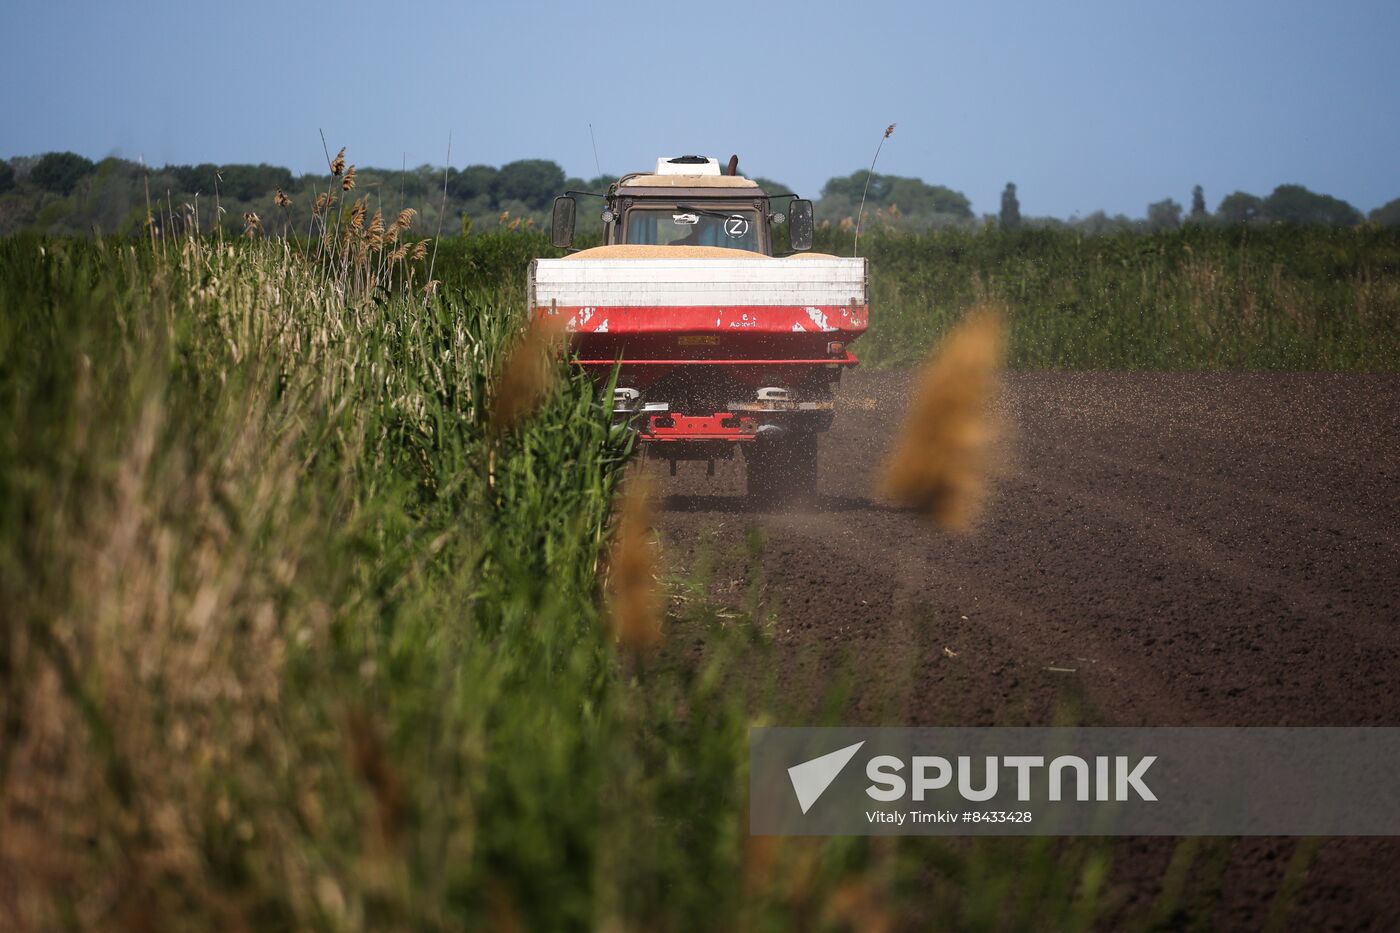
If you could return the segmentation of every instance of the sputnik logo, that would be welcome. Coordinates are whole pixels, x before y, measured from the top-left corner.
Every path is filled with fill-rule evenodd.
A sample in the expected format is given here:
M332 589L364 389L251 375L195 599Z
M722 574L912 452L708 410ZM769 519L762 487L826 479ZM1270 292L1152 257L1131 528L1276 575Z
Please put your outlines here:
M804 816L866 742L862 741L788 768L791 783Z

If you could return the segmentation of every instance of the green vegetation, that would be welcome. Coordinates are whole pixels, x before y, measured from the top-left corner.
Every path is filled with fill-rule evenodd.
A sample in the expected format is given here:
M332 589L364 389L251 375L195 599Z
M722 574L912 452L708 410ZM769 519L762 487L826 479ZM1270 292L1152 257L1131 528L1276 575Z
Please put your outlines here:
M919 179L875 173L860 170L847 177L830 179L822 189L820 207L822 217L855 219L864 192L867 213L880 209L882 216L893 214L906 229L922 229L955 225L974 221L974 216L969 199L961 193L940 185L929 185ZM870 185L866 194L867 178Z
M1169 198L1150 204L1147 209L1146 224L1148 231L1156 233L1180 227L1182 218L1183 210L1182 206L1173 199Z
M1329 196L1312 192L1299 184L1279 185L1269 196L1262 198L1243 192L1236 191L1222 199L1217 214L1226 224L1257 223L1270 223L1294 225L1311 225L1350 226L1360 223L1362 219L1361 213L1345 202ZM1383 208L1372 212L1371 221L1384 224Z
M1387 227L1400 227L1400 198L1397 198L1370 212L1368 218L1371 223Z
M1102 915L1105 857L1097 844L750 839L745 830L747 724L787 710L766 685L768 620L757 597L745 611L711 607L698 574L674 581L672 636L659 655L633 655L615 646L600 606L610 508L629 450L583 378L564 378L522 430L494 438L487 429L493 393L522 309L497 293L441 286L429 303L392 285L412 275L368 277L332 262L305 262L277 241L180 240L162 243L20 238L0 241L0 617L0 912L20 928L465 929L839 927L898 919L1000 926L1088 928ZM479 259L510 269L519 258L504 248Z
M30 174L31 181L42 190L63 195L69 195L81 179L93 172L95 165L89 160L72 152L48 153L37 160Z
M1217 368L1394 370L1400 367L1400 232L1375 228L1187 227L1150 236L1126 233L1088 237L1068 230L1026 229L1013 232L944 230L912 235L878 226L861 240L861 251L871 259L872 327L856 349L873 365L904 365L921 361L930 346L970 304L987 297L1003 299L1012 311L1011 363L1022 368L1210 369ZM816 249L850 256L853 237L839 229L825 229Z
M593 598L603 530L626 444L597 413L589 384L569 382L523 434L492 444L482 431L489 386L517 318L485 297L374 300L313 276L279 248L182 242L163 255L137 245L14 239L0 244L0 510L0 586L7 609L0 630L5 739L0 767L0 873L19 916L42 926L236 925L262 928L428 926L511 912L549 926L609 912L594 893L606 804L598 782L623 782L610 758L622 699ZM58 874L28 878L38 852Z
M157 224L170 217L191 217L190 229L239 234L245 214L255 213L263 220L288 213L303 214L322 193L339 190L340 180L324 172L297 175L279 166L236 164L167 165L156 169L111 156L96 163L73 153L52 153L0 160L0 235L26 231L53 235L136 234L143 232L148 210ZM851 230L868 184L863 224L879 224L910 232L949 228L974 230L995 219L1004 230L1054 227L1088 234L1169 231L1183 226L1287 225L1351 227L1363 223L1362 213L1342 200L1293 184L1280 185L1265 197L1237 191L1222 198L1215 213L1208 212L1202 186L1192 188L1189 213L1173 197L1147 204L1142 218L1098 212L1066 219L1022 216L1015 183L1006 184L998 213L977 216L965 193L915 178L862 171L828 180L820 192L816 215ZM410 169L356 168L356 193L371 197L371 207L392 214L411 206L419 212L422 230L447 234L546 227L553 197L567 190L605 192L617 176L604 175L590 179L568 177L560 165L545 159L521 159L499 167L480 164L445 168L424 164ZM1399 199L1372 211L1366 220L1378 226L1400 226ZM596 233L601 229L593 202L585 202L579 216L581 231ZM770 193L793 193L785 183L757 176L756 180ZM280 204L278 191L292 203Z
M190 229L237 234L243 230L245 213L255 213L265 221L284 213L275 200L279 190L290 199L289 214L305 217L317 196L331 190L340 195L340 180L325 172L297 176L284 167L268 165L172 165L148 169L137 163L113 157L94 163L73 153L50 153L38 158L22 157L0 162L0 235L26 231L53 235L142 234L148 207L158 225L170 217L191 216ZM355 194L370 196L373 208L392 214L410 205L420 212L420 228L435 233L439 225L448 236L461 232L465 215L475 231L543 225L555 196L567 188L602 191L616 178L586 180L567 177L554 162L531 159L496 167L475 165L459 170L424 165L404 170L356 167Z
M1022 223L1019 201L1017 197L1015 184L1008 182L1002 193L999 221L1001 228L1006 231L1011 231L1019 229Z

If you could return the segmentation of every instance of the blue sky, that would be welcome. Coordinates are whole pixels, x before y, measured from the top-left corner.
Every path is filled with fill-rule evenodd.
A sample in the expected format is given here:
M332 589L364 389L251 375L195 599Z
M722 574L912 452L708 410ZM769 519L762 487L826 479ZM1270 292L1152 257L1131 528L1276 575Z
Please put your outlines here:
M94 158L114 154L151 162L271 162L305 172L324 167L318 129L360 165L442 164L451 132L453 165L545 157L586 178L596 174L587 125L593 124L602 170L611 174L648 167L659 154L741 155L742 167L814 196L825 179L867 166L884 125L898 123L877 168L961 189L979 212L995 212L1005 182L1017 182L1024 213L1066 216L1100 209L1140 216L1149 202L1169 196L1188 204L1192 185L1203 184L1210 207L1237 188L1264 195L1277 184L1299 182L1368 210L1400 195L1400 3L1390 2L922 3L912 0L723 4L714 2L365 4L102 2L7 3L5 54L0 62L0 156L70 149Z

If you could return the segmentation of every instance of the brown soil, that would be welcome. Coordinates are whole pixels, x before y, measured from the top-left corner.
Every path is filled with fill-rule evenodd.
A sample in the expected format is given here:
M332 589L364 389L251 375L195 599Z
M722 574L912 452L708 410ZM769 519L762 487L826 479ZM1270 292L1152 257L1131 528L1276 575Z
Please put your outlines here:
M984 518L974 533L953 537L933 532L911 513L873 502L871 490L908 398L910 374L855 372L846 379L835 429L822 442L818 504L808 511L757 512L743 500L743 460L723 461L709 480L701 464L681 464L679 476L666 481L660 521L671 564L688 568L707 552L720 560L711 588L717 602L738 602L757 569L744 558L746 539L755 528L765 537L761 571L769 605L775 607L780 693L795 703L786 725L818 724L823 698L836 680L850 682L849 724L1043 725L1066 721L1120 725L1400 725L1400 378L1392 375L1061 373L1012 374L1001 404L1014 430ZM1295 920L1309 927L1393 929L1400 915L1400 839L1323 840L1295 908ZM1246 928L1263 924L1299 840L1270 838L1214 842L1220 892L1207 923ZM1130 839L1118 844L1114 879L1130 913L1156 898L1159 879L1179 839Z

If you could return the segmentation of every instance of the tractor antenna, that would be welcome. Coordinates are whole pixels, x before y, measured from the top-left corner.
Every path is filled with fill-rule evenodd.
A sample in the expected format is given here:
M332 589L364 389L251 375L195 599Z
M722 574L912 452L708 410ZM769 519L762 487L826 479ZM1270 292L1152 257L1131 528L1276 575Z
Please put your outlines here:
M593 128L591 122L588 125L593 152L595 160L595 165L596 177L601 177L602 175L598 157L595 138Z
M855 236L853 250L853 257L858 256L858 245L865 202L869 187L874 174L874 169L884 141L892 135L896 124L892 123L886 129L878 145L874 155L863 192L856 223Z

